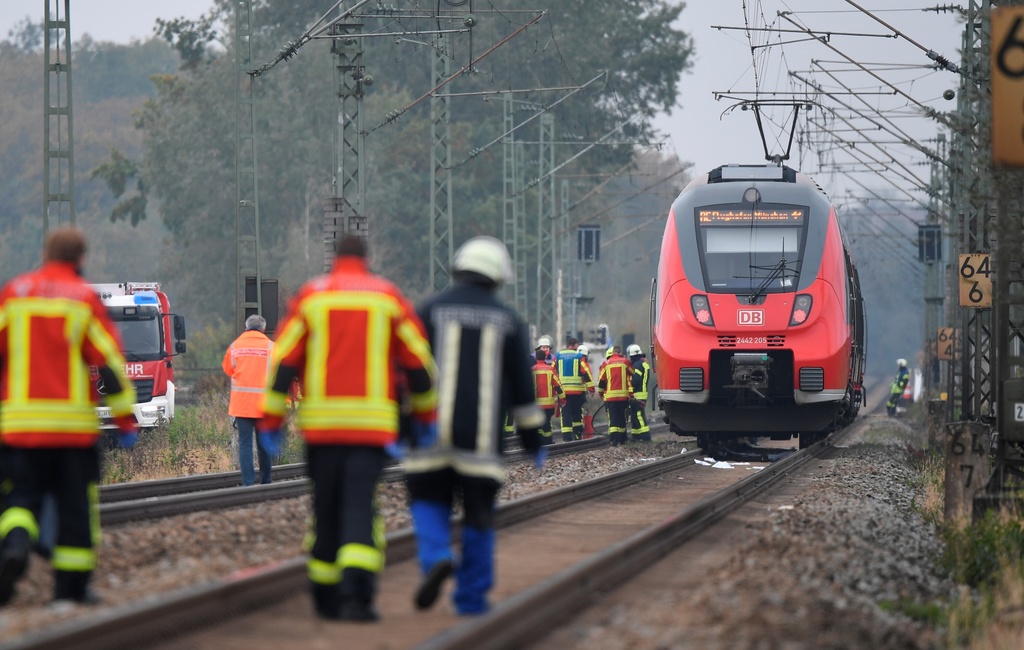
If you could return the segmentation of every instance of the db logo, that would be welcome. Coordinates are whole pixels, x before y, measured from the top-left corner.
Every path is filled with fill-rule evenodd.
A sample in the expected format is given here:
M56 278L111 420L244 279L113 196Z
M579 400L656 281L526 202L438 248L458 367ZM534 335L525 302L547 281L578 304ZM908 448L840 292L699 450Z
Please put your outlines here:
M738 310L738 325L745 326L760 326L764 325L764 310Z

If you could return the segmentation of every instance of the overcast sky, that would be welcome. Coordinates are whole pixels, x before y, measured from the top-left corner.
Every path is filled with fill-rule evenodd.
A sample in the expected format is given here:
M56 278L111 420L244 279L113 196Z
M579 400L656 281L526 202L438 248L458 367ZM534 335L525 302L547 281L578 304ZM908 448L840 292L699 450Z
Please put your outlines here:
M694 162L694 170L702 172L724 163L762 163L764 156L753 113L734 110L722 116L746 92L755 90L754 68L747 32L716 29L712 26L796 28L776 15L780 11L792 11L794 20L812 29L832 32L830 43L889 81L902 81L898 87L912 99L894 93L864 71L835 73L839 81L830 79L818 69L813 77L850 103L859 101L844 94L843 84L860 91L862 99L892 117L892 122L924 143L939 131L933 121L917 116L914 100L944 112L956 105L940 98L944 89L957 89L957 77L952 73L905 66L929 63L924 53L909 41L914 41L958 62L962 28L953 15L921 11L929 3L910 0L861 0L857 1L905 35L901 39L839 35L840 31L892 36L892 32L860 12L845 0L689 0L678 26L691 34L695 45L694 68L683 76L677 110L658 118L655 125L667 135L669 146L681 159ZM150 37L156 17L197 17L211 6L211 0L177 0L165 3L135 0L72 0L72 39L88 33L96 40L123 42ZM836 53L816 41L756 48L759 90L784 91L807 87L793 80L786 71L805 71L813 67L812 59L833 70L853 69ZM837 164L849 164L841 151L795 159L790 164L827 177L818 181L857 193L860 182L873 186L880 184L879 174L832 176L819 171L819 161L834 158ZM40 0L0 0L0 34L5 35L11 27L27 16L40 21L42 9ZM789 117L788 109L775 109L769 129L770 148L773 154L784 150ZM907 168L927 179L927 169L920 168L921 156L905 145L884 145L891 156L904 161ZM755 31L750 33L756 45L800 40L801 34ZM834 115L816 108L815 119L838 134L845 134L844 123ZM732 91L736 98L715 100L713 92ZM894 138L880 131L870 137L877 141L890 141ZM856 140L851 134L835 136ZM833 101L825 99L821 102L835 106Z

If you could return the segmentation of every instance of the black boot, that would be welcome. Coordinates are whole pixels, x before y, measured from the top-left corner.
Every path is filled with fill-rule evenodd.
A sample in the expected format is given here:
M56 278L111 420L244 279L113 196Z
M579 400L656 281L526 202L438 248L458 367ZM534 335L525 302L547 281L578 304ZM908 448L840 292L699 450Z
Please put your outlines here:
M31 541L27 530L17 526L10 531L0 544L0 607L8 603L15 593L15 584L25 571L27 566L31 547Z
M416 593L414 601L417 609L423 610L431 607L436 601L439 595L443 582L453 573L453 566L451 560L446 559L439 562L430 569L419 586Z
M361 622L374 622L379 620L379 615L373 604L375 594L376 576L373 572L349 567L344 569L340 591L341 601L339 618L344 621Z
M315 611L319 617L329 620L340 620L340 601L338 585L327 585L311 583L311 591L314 603Z

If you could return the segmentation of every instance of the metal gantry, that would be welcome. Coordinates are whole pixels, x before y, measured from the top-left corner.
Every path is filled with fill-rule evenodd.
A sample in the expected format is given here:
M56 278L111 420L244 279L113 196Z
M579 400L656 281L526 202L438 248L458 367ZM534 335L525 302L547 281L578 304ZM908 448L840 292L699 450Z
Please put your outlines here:
M971 0L965 25L962 55L962 73L951 146L954 172L952 182L952 203L959 233L958 253L990 252L989 225L993 201L990 173L990 122L987 117L990 105L990 90L988 64L990 37L988 15L991 9L990 0ZM990 310L961 309L959 314L961 351L959 373L959 417L954 419L968 420L987 419L993 415L995 403L992 356L992 319ZM957 256L950 259L955 268ZM954 303L958 303L958 296L951 296ZM951 283L952 291L959 283Z
M555 172L554 115L546 112L539 118L540 132L538 150L537 257L536 325L539 333L549 333L553 331L557 307L556 282L558 270L558 262L555 241Z
M524 319L527 314L527 268L524 243L524 204L525 198L521 186L523 181L522 166L522 146L516 142L515 131L515 100L512 92L504 92L502 96L504 137L502 141L503 161L503 221L502 238L509 250L515 273L515 280L505 286L505 299Z
M450 269L454 251L453 230L451 127L450 120L450 99L446 93L433 93L431 97L431 140L432 162L431 171L430 222L431 259L429 277L431 290L438 291L450 285ZM451 75L451 39L447 33L439 33L434 36L432 63L432 86L436 87L444 83Z
M1018 411L1024 403L1024 297L1024 227L1024 170L1018 169L997 170L993 176L997 206L993 237L993 320L995 359L995 391L1000 408L996 409L995 419L998 435L993 474L980 503L982 510L992 500L1015 499L1019 507L1024 477L1024 429L1021 424L1022 416ZM985 55L982 64L986 73L982 78L991 81L991 70L987 70L990 59ZM1008 2L999 2L1001 6L1024 6L1024 0L1013 0ZM987 7L983 7L985 19L991 15ZM984 35L991 38L991 32Z
M332 196L326 202L324 214L324 271L329 270L333 264L336 241L350 234L368 238L368 225L365 213L364 159L363 154L365 135L363 112L364 74L362 41L358 36L363 25L338 21L331 25L329 31L335 63L334 81L338 99L338 117L334 132L334 172L332 182Z
M53 221L58 226L75 224L72 82L72 73L69 0L45 0L44 29L44 188L43 235L45 239Z
M260 221L255 126L256 113L255 78L251 73L253 67L252 46L252 0L235 0L235 53L236 75L235 112L235 216L236 238L235 331L244 332L244 322L249 313L262 313L262 280L259 261L260 237ZM246 291L251 278L253 291Z

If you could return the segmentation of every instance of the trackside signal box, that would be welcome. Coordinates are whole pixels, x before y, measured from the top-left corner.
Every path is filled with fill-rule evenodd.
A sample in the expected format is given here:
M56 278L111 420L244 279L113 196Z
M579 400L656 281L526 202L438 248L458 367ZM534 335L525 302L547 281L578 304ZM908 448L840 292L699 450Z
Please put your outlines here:
M1003 380L1000 399L1001 405L1001 412L1000 433L1005 441L1014 442L1024 442L1024 379L1020 378Z

